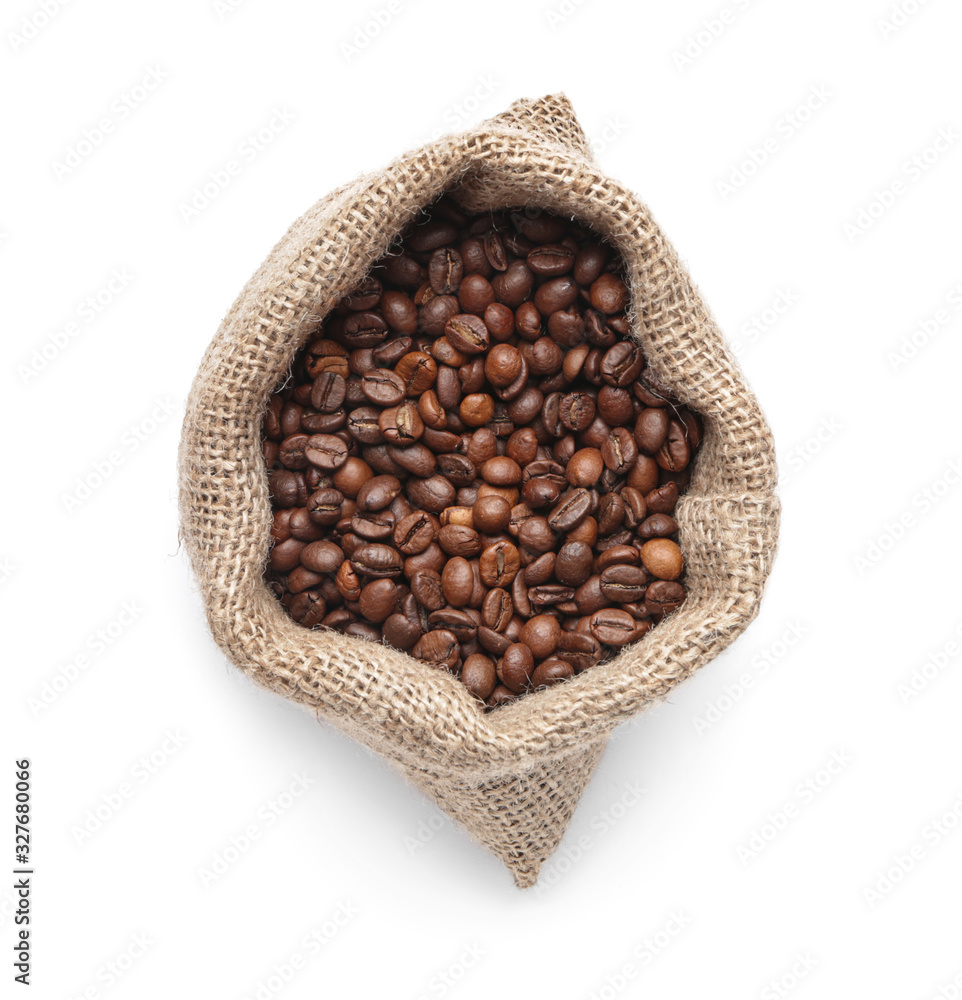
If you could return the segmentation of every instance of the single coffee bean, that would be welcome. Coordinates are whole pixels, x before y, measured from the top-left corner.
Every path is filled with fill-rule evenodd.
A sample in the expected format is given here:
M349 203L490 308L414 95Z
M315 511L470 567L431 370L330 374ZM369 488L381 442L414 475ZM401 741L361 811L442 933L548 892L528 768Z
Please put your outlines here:
M458 251L450 247L440 247L432 254L428 267L429 280L432 288L438 295L456 294L463 276L463 262Z
M469 313L457 314L449 319L446 324L444 330L446 337L457 350L469 355L480 354L486 350L490 342L490 336L487 328L481 318Z
M665 538L655 538L644 543L641 548L641 558L646 569L654 576L663 580L676 580L682 573L684 566L681 550L675 541Z
M487 592L482 605L481 613L484 626L499 632L503 631L514 614L514 608L512 599L509 593L503 588L495 588Z
M412 655L419 659L427 661L443 669L452 670L457 664L460 654L460 647L456 637L449 630L437 629L427 633L420 638L412 649Z
M592 506L592 499L588 490L583 488L576 488L567 492L552 509L547 518L548 523L553 530L562 533L569 532L584 520L588 515Z
M600 275L592 284L590 290L591 305L606 315L620 312L625 308L628 298L628 291L623 281L615 275L610 273Z
M557 619L553 615L545 614L540 614L529 619L523 626L520 633L521 642L527 646L535 657L540 660L549 657L557 647L562 631Z
M590 632L600 643L613 646L621 646L634 641L637 637L637 624L630 614L620 609L613 608L596 611L590 618Z
M645 597L645 604L653 613L661 617L670 613L680 607L686 596L684 587L676 581L657 580L649 584Z
M634 436L639 449L646 454L653 455L659 452L667 437L670 423L670 418L665 409L648 407L639 414L634 427Z
M646 540L661 537L667 537L676 533L680 529L674 518L667 514L657 513L646 518L638 528L638 534L640 538Z
M660 467L668 471L677 472L686 468L690 459L690 452L685 425L676 420L670 420L666 438L659 450L656 457L657 462Z
M351 561L357 571L363 575L374 577L395 577L400 575L402 570L402 559L400 553L391 546L377 543L371 543L360 546L351 557Z
M600 581L600 587L603 594L614 602L621 603L633 602L643 599L645 593L648 577L644 570L637 566L617 564L606 567L601 574Z
M648 492L645 498L648 513L659 513L672 514L677 504L679 493L677 484L673 482L669 482Z
M465 658L460 679L471 694L483 701L490 697L497 683L497 676L494 659L481 653L476 653Z
M573 454L567 464L566 473L568 481L575 487L587 487L594 486L602 475L605 465L601 451L595 448L583 448Z
M345 559L345 555L342 549L331 541L319 540L304 546L300 554L301 565L317 573L335 573Z
M379 511L389 506L396 497L400 494L402 487L400 480L393 476L387 475L380 475L367 480L361 487L357 494L356 500L359 511Z
M322 470L331 472L341 468L348 461L348 448L344 440L337 436L326 434L315 434L308 439L304 447L304 453L309 461Z
M534 669L534 659L531 649L523 643L515 643L508 646L497 665L497 673L503 684L515 693L520 693L526 688Z
M532 686L536 688L547 687L568 679L574 674L574 669L566 660L554 658L546 660L538 665L533 672L531 679Z
M480 553L482 545L480 537L476 531L467 526L452 524L447 524L440 529L438 540L441 547L448 555L470 558Z
M577 587L584 583L591 574L593 563L592 551L591 547L583 542L568 540L562 546L558 553L555 566L555 576L560 584L570 587Z
M601 453L605 466L617 475L626 475L633 466L638 456L638 448L632 433L625 427L619 426L612 429L609 437L601 447Z
M390 615L394 613L398 603L398 588L392 580L386 579L378 579L372 581L362 588L359 598L362 613L369 622L378 623L384 622Z
M520 555L517 548L510 542L501 541L490 546L483 551L480 558L480 565L481 577L486 586L503 588L512 582L520 569Z

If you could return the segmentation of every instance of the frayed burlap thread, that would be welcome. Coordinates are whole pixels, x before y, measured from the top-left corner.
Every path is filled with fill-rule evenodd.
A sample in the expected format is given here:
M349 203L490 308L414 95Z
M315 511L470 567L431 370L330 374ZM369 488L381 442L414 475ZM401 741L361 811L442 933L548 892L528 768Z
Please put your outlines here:
M557 846L614 727L659 700L728 645L754 618L775 551L779 518L773 440L761 412L685 269L640 200L598 169L567 99L560 95L516 102L508 111L474 129L431 143L329 194L295 222L239 296L205 354L188 401L180 452L180 504L183 536L213 636L234 663L265 687L298 702L388 759L506 864L520 887L534 885L541 865ZM613 660L486 715L457 679L390 648L324 630L307 630L292 621L264 582L271 512L261 445L262 420L268 398L287 375L294 357L336 302L353 288L419 210L447 190L472 211L534 205L577 220L603 234L625 259L633 299L632 327L655 373L705 419L705 435L690 487L676 509L690 593L682 608Z

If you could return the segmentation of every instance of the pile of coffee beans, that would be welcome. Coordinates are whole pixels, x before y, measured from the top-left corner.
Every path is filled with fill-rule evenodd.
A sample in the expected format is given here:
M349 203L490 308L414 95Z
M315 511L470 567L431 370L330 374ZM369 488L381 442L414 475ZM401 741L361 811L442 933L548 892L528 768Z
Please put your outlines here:
M445 196L419 217L356 289L339 303L295 361L289 382L271 398L264 423L264 450L274 511L273 543L266 576L295 621L390 645L459 676L471 693L491 707L584 671L635 640L684 601L683 562L673 513L702 433L698 416L678 403L646 369L642 351L629 336L629 292L619 256L588 229L540 210L526 209L473 216Z

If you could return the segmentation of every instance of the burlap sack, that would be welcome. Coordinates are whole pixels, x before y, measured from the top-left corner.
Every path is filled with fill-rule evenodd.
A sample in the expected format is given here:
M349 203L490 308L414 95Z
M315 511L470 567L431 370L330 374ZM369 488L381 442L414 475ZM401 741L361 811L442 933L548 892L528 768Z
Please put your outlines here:
M214 638L235 664L261 684L301 704L390 760L508 866L519 886L533 886L543 862L557 846L614 727L660 699L727 646L754 618L775 551L779 513L773 443L767 424L683 266L640 200L599 170L566 98L517 101L508 111L472 130L432 143L326 196L294 223L241 293L207 351L189 397L180 454L181 527ZM309 631L292 620L264 583L271 514L260 427L267 399L288 373L292 359L334 304L353 288L417 211L446 190L472 211L534 205L577 219L607 237L625 259L634 303L633 328L655 373L704 418L706 431L689 491L676 508L690 594L681 609L660 623L636 646L564 683L484 715L459 680L393 649L324 630Z

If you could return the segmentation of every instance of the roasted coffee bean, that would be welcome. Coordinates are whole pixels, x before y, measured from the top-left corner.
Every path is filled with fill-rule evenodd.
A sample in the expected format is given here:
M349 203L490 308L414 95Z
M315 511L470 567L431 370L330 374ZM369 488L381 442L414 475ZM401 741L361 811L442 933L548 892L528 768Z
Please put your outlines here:
M445 335L453 346L458 350L468 355L480 354L486 350L490 342L490 335L482 319L475 315L467 313L453 315L447 322L444 329Z
M296 621L395 646L454 673L489 708L584 670L640 636L684 601L683 563L673 511L687 485L702 424L649 370L630 333L628 288L618 258L584 228L539 210L468 215L447 195L419 217L405 238L333 308L292 367L293 378L266 407L263 451L274 512L267 582ZM514 687L497 681L506 668Z
M575 673L571 664L564 659L553 658L544 661L538 665L532 673L531 682L532 686L536 688L547 687L568 679Z
M405 394L414 397L418 397L434 385L437 375L437 363L432 356L422 351L412 351L403 355L396 363L394 370L396 375L400 377L403 383Z
M621 388L631 384L639 376L644 364L644 358L640 349L635 345L625 341L620 341L609 348L602 358L600 372L602 378L607 384Z
M679 492L677 484L673 482L669 482L652 490L645 497L648 514L659 513L671 514L674 510L678 500Z
M592 499L588 490L583 488L569 490L552 509L547 519L550 526L554 531L563 533L571 531L587 517L592 507Z
M637 623L629 613L616 608L597 610L590 618L590 632L600 643L613 646L621 646L634 641L638 636Z
M593 422L596 411L596 406L594 398L586 392L574 392L563 396L559 405L559 413L562 424L568 429L576 432L585 430Z
M451 607L445 607L429 614L428 618L429 626L433 629L445 629L453 633L461 645L476 639L478 624L471 612Z
M504 652L497 664L497 673L503 684L512 691L516 693L522 692L527 686L534 669L534 659L531 649L523 643L512 643Z
M557 555L554 572L558 582L568 587L577 587L584 583L591 574L593 562L592 550L590 546L580 541L573 541L569 539L562 546Z
M450 555L470 558L480 553L482 545L480 537L474 529L463 525L449 524L442 527L439 532L438 541L442 549Z
M407 495L414 506L432 513L439 513L452 504L455 497L455 488L445 477L436 475L426 479L410 479L405 487Z
M504 588L512 582L520 569L520 555L517 548L510 542L500 541L488 547L481 553L480 560L481 578L486 586Z
M627 428L619 426L612 429L608 438L601 447L601 453L605 466L617 475L626 475L633 466L638 456L638 449L634 437Z
M509 593L503 588L493 588L486 593L482 606L481 611L483 625L487 628L502 632L514 614L514 608L512 599Z
M497 674L494 660L490 657L479 653L468 656L465 660L462 668L461 679L468 691L473 695L483 701L490 697L497 683Z
M532 654L540 660L549 657L557 647L562 631L557 619L553 615L545 614L540 614L529 619L521 629L520 640L531 650Z
M429 280L432 288L437 295L445 295L456 294L461 283L463 272L463 262L458 251L450 247L439 247L432 255L428 265Z
M560 244L545 244L534 248L527 254L527 266L536 274L543 277L556 277L568 273L574 265L575 255L574 251L568 247Z
M399 404L405 396L405 385L402 379L394 372L388 369L375 369L362 378L362 389L366 397L372 402L380 406L390 407Z
M472 568L467 559L460 557L454 557L447 561L441 574L442 587L445 600L454 607L464 607L470 602L474 587L474 577Z
M388 617L382 626L382 634L385 641L393 647L406 651L411 649L421 637L422 631L420 627L402 614L396 613Z
M686 468L690 459L690 452L685 425L676 420L670 420L666 439L658 451L656 458L658 465L666 471L678 472Z
M645 567L653 576L663 580L676 580L682 573L684 566L681 550L675 541L665 538L655 538L644 543L641 548L641 558Z
M601 573L600 580L600 586L602 593L612 601L622 604L641 600L644 596L648 578L644 570L637 566L621 564L607 566Z
M645 605L655 616L662 617L672 612L682 605L686 595L685 591L681 584L674 581L656 580L649 585L645 597Z
M304 446L304 453L308 461L324 471L331 472L341 468L348 460L348 446L342 438L328 434L316 434L308 438Z
M390 615L394 613L398 603L398 589L395 583L388 579L378 579L372 581L362 588L358 599L361 607L361 612L368 621L374 623L384 622Z
M455 667L460 656L460 647L456 637L450 631L443 629L436 629L425 634L417 641L412 650L412 655L419 659L427 661L444 669L451 670Z
M511 507L506 500L501 497L492 495L479 498L473 506L472 511L473 520L476 530L489 534L493 534L506 529L511 517Z
M567 462L566 474L569 482L573 487L591 487L597 484L605 467L602 452L597 449L588 447L576 451Z
M313 382L311 392L311 404L315 409L325 413L331 413L339 409L345 400L346 392L346 380L340 375L332 371L321 372Z
M379 511L389 506L402 490L402 484L396 477L388 475L374 476L365 482L358 491L356 499L358 509L364 511Z
M380 306L381 314L390 328L400 334L409 336L414 334L417 330L418 324L418 314L416 306L408 294L398 291L390 290L383 293Z
M351 561L357 571L363 575L378 578L399 576L402 569L402 559L400 553L391 546L375 543L361 545L351 556Z
M408 556L424 552L437 536L438 530L431 516L422 511L415 511L405 517L396 525L394 533L394 542L399 551Z

